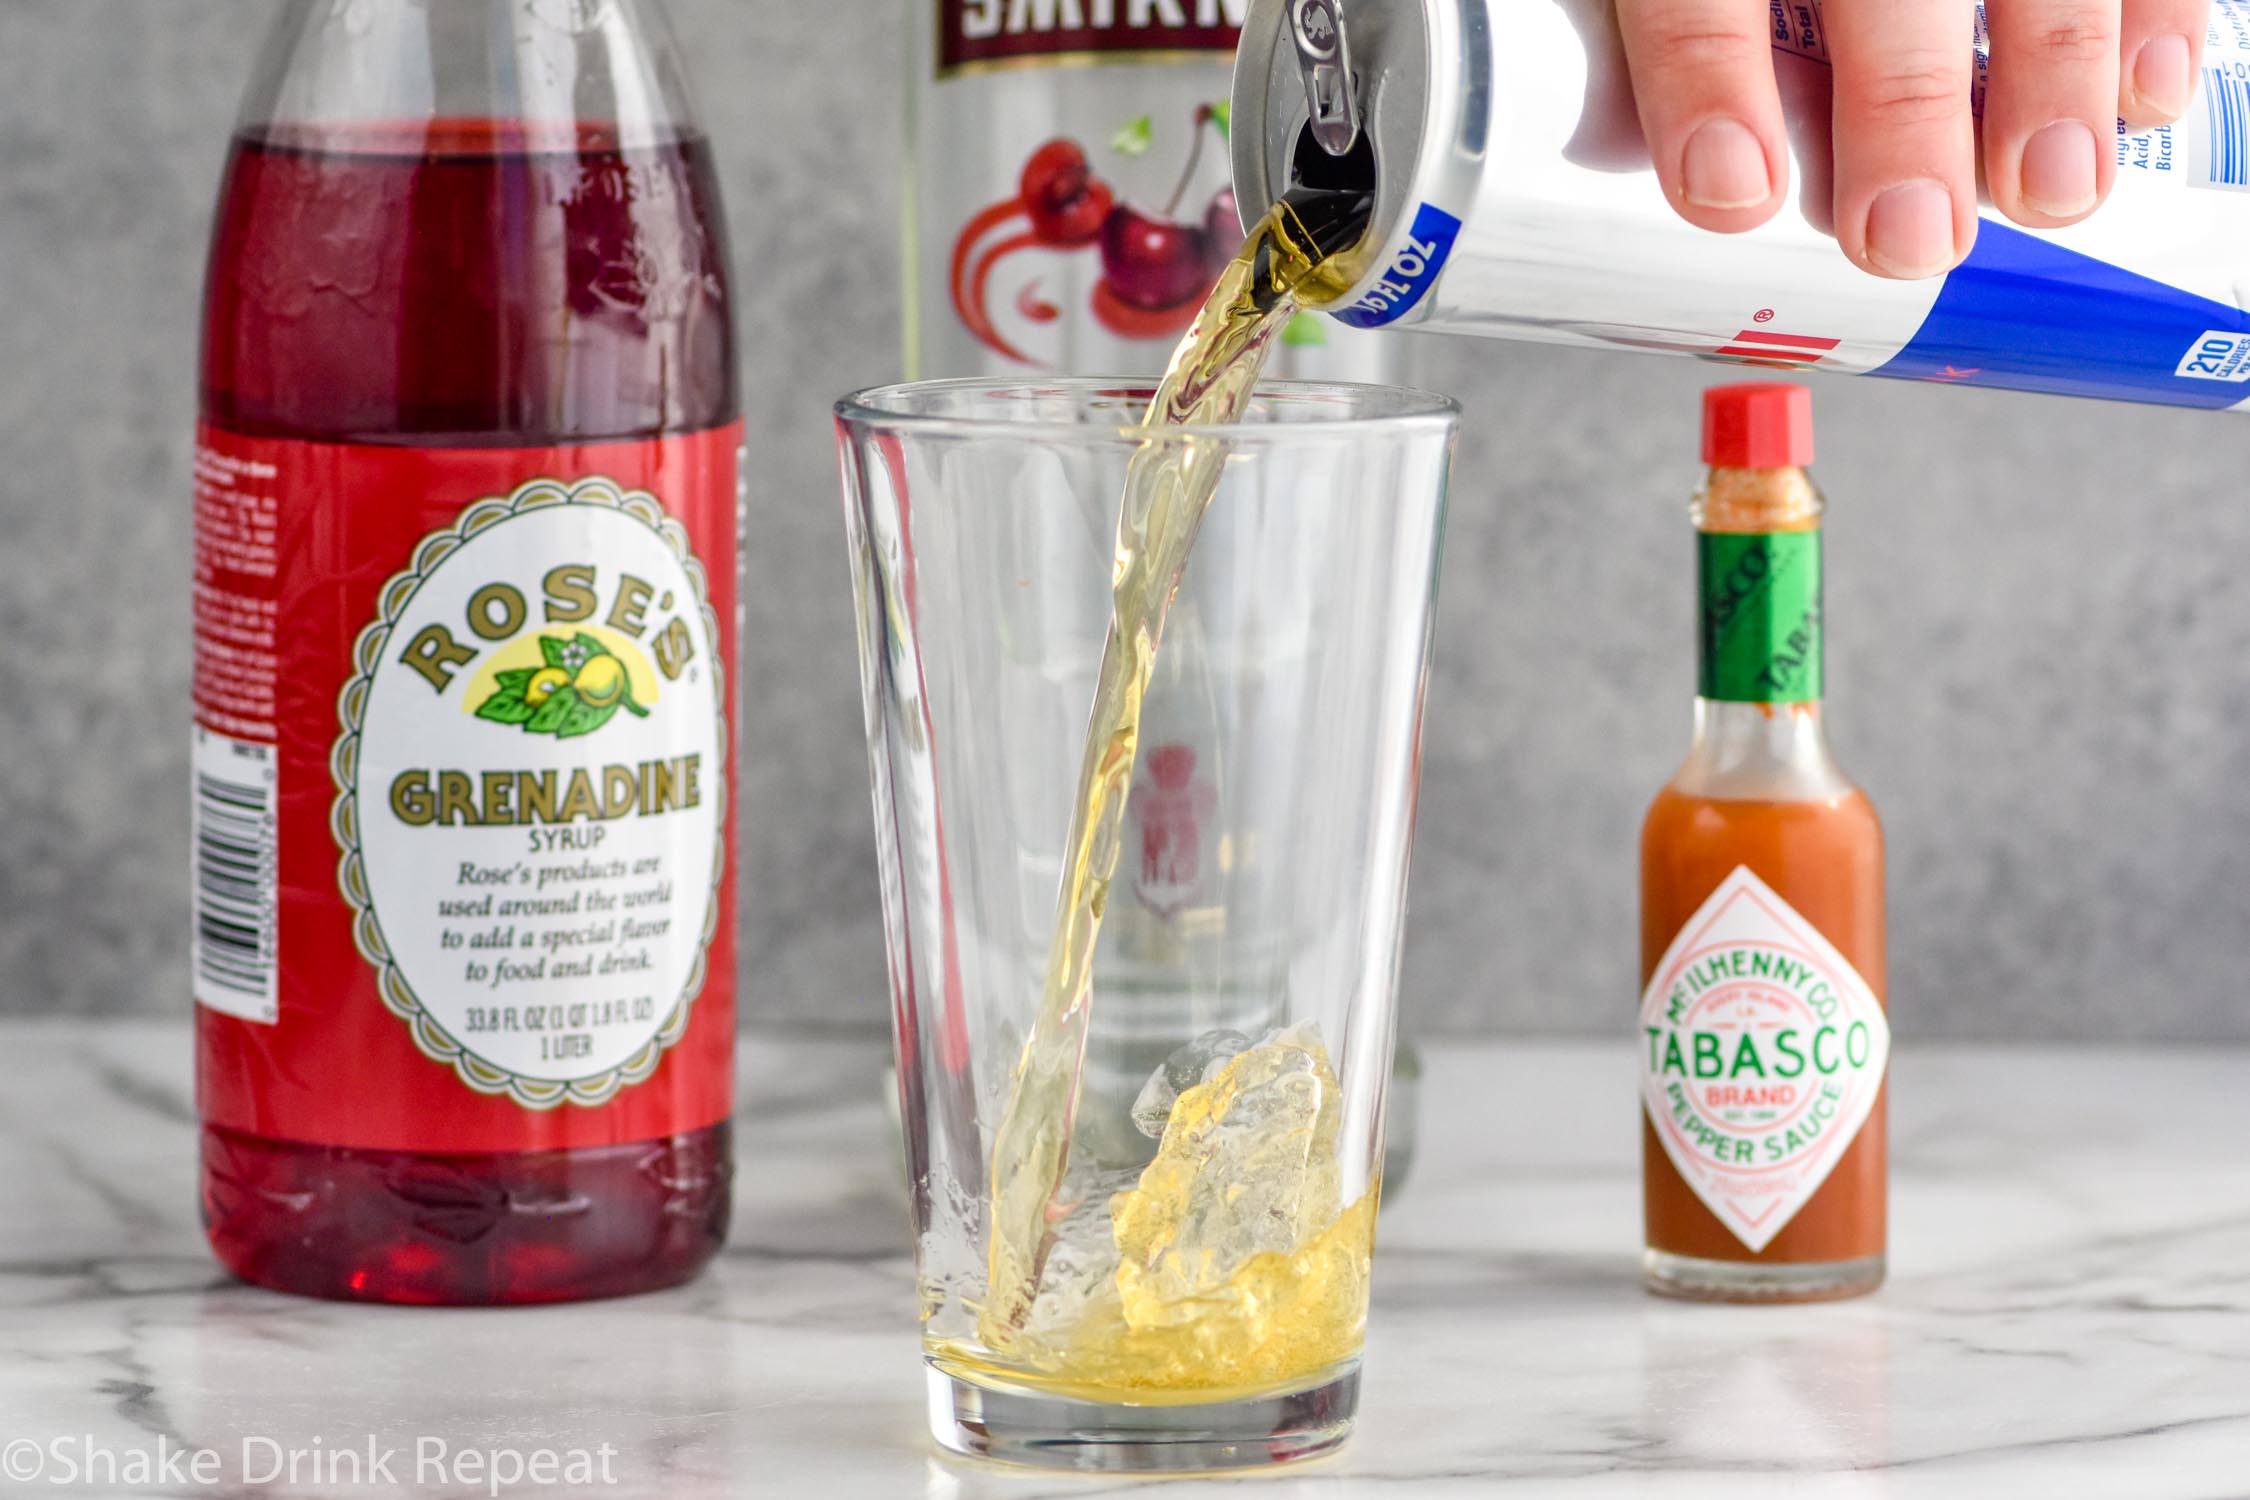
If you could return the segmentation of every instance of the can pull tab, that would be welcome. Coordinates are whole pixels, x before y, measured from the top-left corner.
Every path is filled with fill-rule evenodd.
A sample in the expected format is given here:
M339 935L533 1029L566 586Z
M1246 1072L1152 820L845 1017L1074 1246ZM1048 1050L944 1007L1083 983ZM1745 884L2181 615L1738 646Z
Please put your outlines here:
M1348 46L1337 0L1289 0L1288 16L1308 100L1310 129L1316 141L1332 157L1348 153L1360 133L1360 117L1354 93Z

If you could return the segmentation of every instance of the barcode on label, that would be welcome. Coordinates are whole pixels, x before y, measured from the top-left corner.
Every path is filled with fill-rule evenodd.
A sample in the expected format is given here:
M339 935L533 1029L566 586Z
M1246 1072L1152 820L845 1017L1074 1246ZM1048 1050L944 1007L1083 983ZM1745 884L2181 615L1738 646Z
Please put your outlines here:
M278 1019L275 967L277 927L277 770L274 746L234 739L197 727L192 758L194 911L191 947L194 999L203 1006L248 1020L271 1023Z
M2207 137L2205 158L2206 178L2210 185L2250 189L2250 78L2239 76L2231 69L2205 69Z

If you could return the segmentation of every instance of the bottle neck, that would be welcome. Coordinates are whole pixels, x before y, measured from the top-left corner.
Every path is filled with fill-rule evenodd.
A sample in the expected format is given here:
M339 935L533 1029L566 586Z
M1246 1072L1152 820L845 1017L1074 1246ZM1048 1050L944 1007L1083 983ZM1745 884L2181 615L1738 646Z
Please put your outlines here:
M1818 703L1823 693L1821 497L1802 468L1747 469L1714 467L1692 508L1697 529L1699 695L1714 701L1772 704Z
M1702 795L1793 799L1831 796L1849 787L1829 748L1822 713L1824 682L1821 498L1802 469L1718 469L1713 469L1695 504L1698 552L1698 687L1693 748L1676 784Z
M1726 701L1697 697L1694 708L1694 733L1689 752L1672 785L1689 795L1742 800L1824 800L1850 790L1853 784L1837 763L1827 737L1821 704L1816 701L1786 704Z
M1713 701L1769 705L1819 703L1824 693L1823 605L1821 535L1816 523L1789 531L1698 531L1698 694Z
M568 152L581 148L581 129L596 129L611 148L666 146L696 134L681 60L659 0L603 0L599 5L522 0L291 0L277 17L244 98L237 128L248 134L354 153L476 155L495 149L493 132L475 149L454 144L460 126L507 122L530 127L515 149ZM416 126L447 126L425 142Z

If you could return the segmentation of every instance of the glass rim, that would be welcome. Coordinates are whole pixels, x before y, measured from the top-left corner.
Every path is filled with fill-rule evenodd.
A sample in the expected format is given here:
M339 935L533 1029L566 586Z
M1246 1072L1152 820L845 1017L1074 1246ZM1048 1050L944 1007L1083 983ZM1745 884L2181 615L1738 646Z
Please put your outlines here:
M1114 424L909 410L903 401L932 393L1043 391L1079 397L1156 388L1155 376L1055 376L1043 379L1014 376L952 377L888 383L856 391L834 403L835 419L854 426L922 435L1063 440L1082 446L1098 443L1141 444L1150 432L1137 422ZM1453 430L1461 418L1460 404L1448 395L1415 386L1345 381L1260 380L1253 395L1311 402L1323 396L1376 394L1395 402L1396 409L1336 416L1334 420L1181 424L1165 428L1166 437L1211 437L1235 446L1301 444L1344 436L1408 436Z

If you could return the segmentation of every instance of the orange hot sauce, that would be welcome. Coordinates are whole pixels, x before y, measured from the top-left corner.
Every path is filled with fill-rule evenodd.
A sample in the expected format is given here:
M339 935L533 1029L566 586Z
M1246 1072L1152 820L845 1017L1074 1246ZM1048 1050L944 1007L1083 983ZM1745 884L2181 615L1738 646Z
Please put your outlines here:
M1682 768L1652 802L1641 837L1642 1005L1640 1020L1646 1281L1664 1295L1723 1301L1806 1301L1864 1294L1883 1280L1886 1241L1884 873L1882 829L1871 802L1835 762L1822 724L1821 497L1804 471L1812 452L1809 391L1774 383L1719 387L1705 396L1705 458L1711 470L1695 505L1700 573L1699 687L1694 741Z

